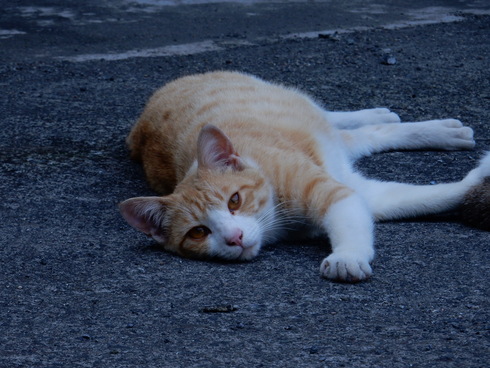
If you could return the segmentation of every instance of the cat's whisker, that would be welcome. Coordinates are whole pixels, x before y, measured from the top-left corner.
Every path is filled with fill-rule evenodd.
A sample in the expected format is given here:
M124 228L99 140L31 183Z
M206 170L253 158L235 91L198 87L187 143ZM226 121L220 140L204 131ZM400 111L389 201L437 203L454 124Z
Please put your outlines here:
M305 224L306 222L303 216L297 214L297 213L294 209L285 207L287 203L293 201L281 202L277 204L264 213L259 219L259 221L263 220L268 221L266 220L271 220L272 217L274 221L283 221L289 223L298 223Z
M280 202L263 213L257 220L260 226L259 226L264 238L264 242L272 241L276 239L278 233L296 229L298 225L305 225L306 222L303 216L298 215L294 209L286 207L289 202ZM257 228L255 231L259 231Z

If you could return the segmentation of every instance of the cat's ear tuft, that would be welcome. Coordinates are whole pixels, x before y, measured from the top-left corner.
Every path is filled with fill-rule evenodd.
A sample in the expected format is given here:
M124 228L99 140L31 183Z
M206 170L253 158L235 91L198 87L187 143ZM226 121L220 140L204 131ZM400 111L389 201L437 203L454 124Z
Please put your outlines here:
M135 197L124 201L119 204L120 211L125 220L134 228L150 236L158 242L163 244L168 241L168 234L167 230L168 224L168 205L163 197Z
M206 169L218 169L230 167L236 170L240 171L244 168L242 160L234 148L229 138L220 129L213 125L205 125L202 129L199 135L197 145L198 167Z

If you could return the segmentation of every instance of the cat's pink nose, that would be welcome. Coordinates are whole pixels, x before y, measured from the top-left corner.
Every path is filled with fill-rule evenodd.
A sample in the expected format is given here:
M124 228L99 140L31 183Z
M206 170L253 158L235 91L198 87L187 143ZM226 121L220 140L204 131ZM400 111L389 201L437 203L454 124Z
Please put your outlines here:
M225 238L226 244L229 246L242 246L243 232L242 230L238 229L236 229L233 234L229 237Z

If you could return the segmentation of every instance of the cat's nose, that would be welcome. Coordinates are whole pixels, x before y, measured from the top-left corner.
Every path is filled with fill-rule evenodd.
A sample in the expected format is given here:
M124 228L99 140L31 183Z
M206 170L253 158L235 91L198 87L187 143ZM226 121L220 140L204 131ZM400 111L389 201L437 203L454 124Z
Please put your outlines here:
M236 229L231 236L225 238L226 244L229 246L242 246L243 232L242 230L238 229Z

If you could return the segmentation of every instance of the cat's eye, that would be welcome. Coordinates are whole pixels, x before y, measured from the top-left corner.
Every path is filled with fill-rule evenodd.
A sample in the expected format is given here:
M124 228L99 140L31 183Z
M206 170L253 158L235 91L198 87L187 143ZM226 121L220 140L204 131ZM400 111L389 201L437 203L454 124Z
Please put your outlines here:
M195 240L199 240L203 239L212 232L207 227L203 226L198 226L193 228L188 231L187 236Z
M229 200L228 205L229 210L233 215L234 211L235 211L239 209L241 204L241 200L240 196L238 192L237 192L231 196Z

